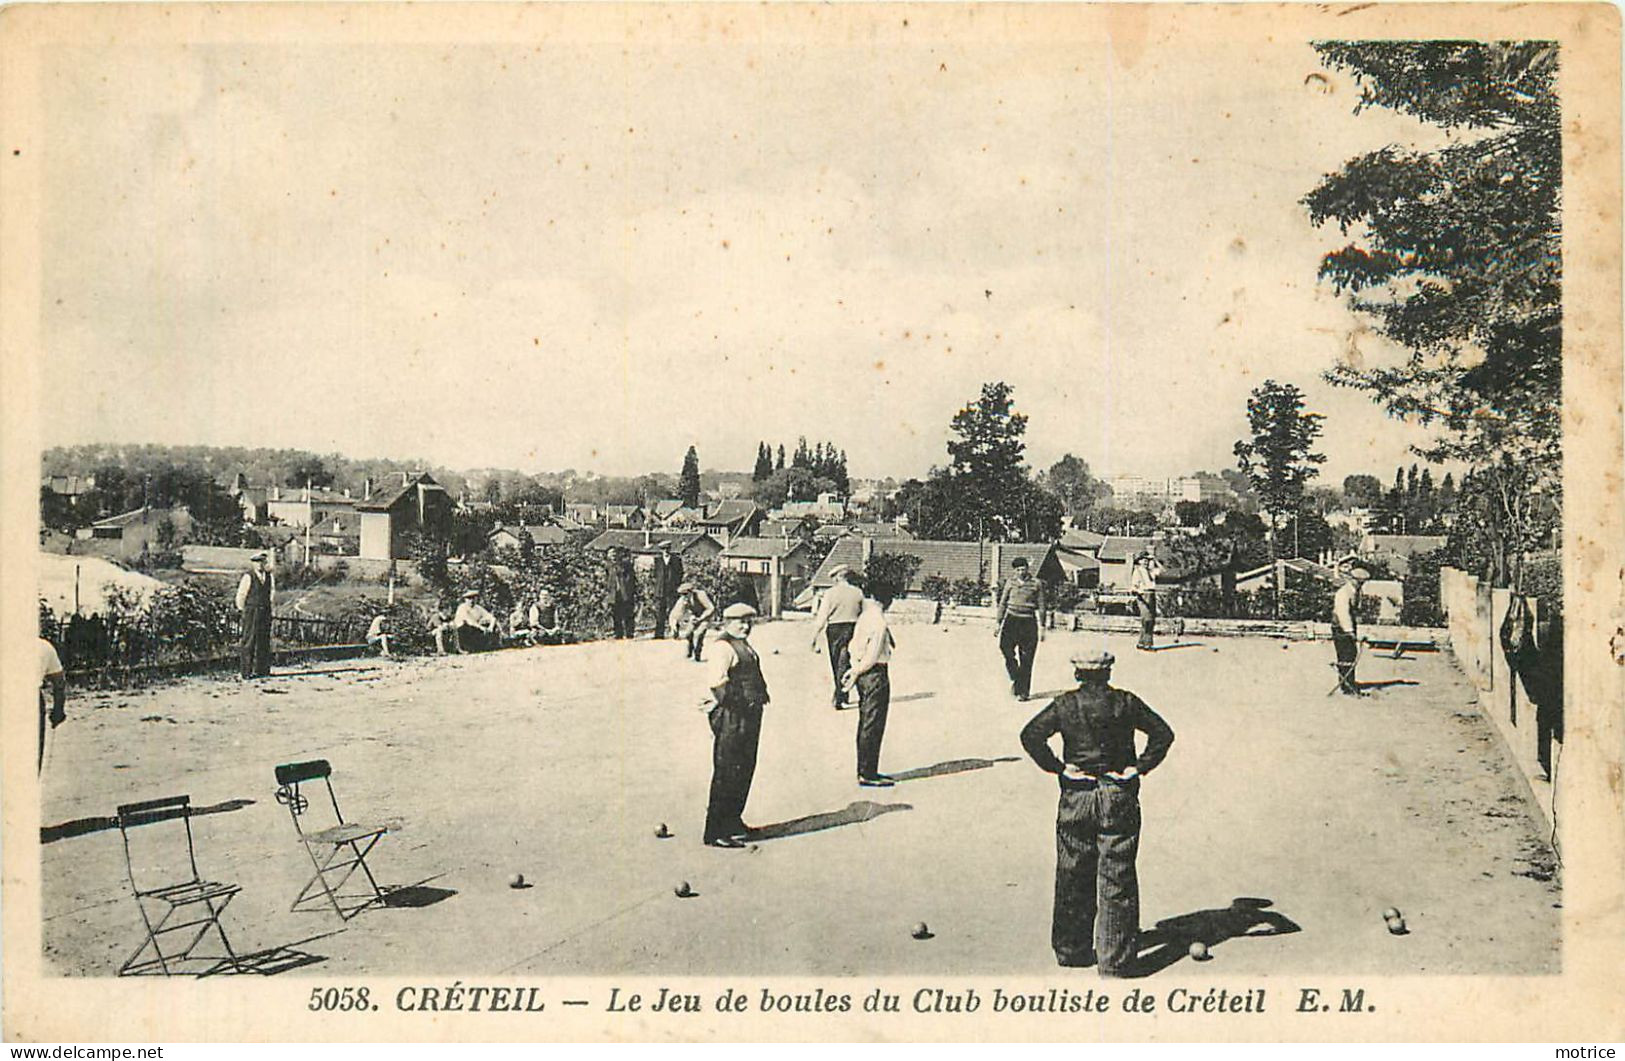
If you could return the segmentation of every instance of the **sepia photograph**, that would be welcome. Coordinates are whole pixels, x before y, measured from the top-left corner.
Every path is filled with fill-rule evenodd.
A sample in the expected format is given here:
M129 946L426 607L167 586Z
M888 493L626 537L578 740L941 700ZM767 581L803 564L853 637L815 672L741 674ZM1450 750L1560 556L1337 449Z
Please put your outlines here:
M0 347L5 385L4 1035L7 1041L385 1039L1621 1039L1622 872L1619 14L1611 5L571 4L279 5L49 5L0 9Z

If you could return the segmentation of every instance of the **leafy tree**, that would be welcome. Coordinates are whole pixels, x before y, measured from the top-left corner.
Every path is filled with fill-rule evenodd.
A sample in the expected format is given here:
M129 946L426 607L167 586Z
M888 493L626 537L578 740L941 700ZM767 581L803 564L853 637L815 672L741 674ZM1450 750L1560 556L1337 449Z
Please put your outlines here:
M1363 508L1369 508L1377 504L1382 499L1382 488L1380 480L1369 474L1347 475L1343 482L1343 490L1345 497L1351 505Z
M301 488L305 486L324 488L331 487L335 481L334 476L322 459L313 455L306 455L289 469L284 478L284 485Z
M1060 498L1069 516L1075 518L1111 496L1110 488L1092 475L1088 463L1069 452L1049 468L1042 478L1042 484Z
M774 466L774 470L783 470L785 467L785 449L782 443L777 448L776 462Z
M1273 528L1286 516L1298 512L1307 482L1319 473L1316 466L1326 459L1312 449L1321 431L1321 415L1303 412L1303 395L1295 385L1267 381L1253 390L1247 404L1252 441L1237 441L1234 447L1239 469L1247 476Z
M866 561L863 574L866 592L878 599L891 600L905 595L914 574L922 562L920 557L916 555L875 550Z
M677 495L686 507L697 508L699 504L701 488L699 464L696 448L691 445L686 452L678 482Z
M1175 514L1180 526L1190 528L1201 528L1210 525L1215 517L1224 509L1216 503L1209 501L1182 501L1175 502Z
M1482 572L1502 584L1513 573L1514 559L1543 541L1547 513L1560 520L1562 293L1561 196L1561 113L1557 90L1559 46L1551 41L1483 42L1443 41L1330 41L1315 45L1325 64L1351 72L1362 90L1356 109L1382 106L1459 133L1442 147L1424 152L1389 146L1351 160L1321 181L1303 200L1316 227L1333 224L1357 240L1324 256L1319 274L1375 322L1379 332L1410 351L1404 364L1369 367L1345 364L1326 373L1330 382L1363 390L1393 415L1443 428L1438 441L1417 451L1432 462L1466 461L1496 511L1492 519L1481 510Z
M752 475L752 481L758 483L769 477L774 470L770 448L765 442L759 442L756 460Z

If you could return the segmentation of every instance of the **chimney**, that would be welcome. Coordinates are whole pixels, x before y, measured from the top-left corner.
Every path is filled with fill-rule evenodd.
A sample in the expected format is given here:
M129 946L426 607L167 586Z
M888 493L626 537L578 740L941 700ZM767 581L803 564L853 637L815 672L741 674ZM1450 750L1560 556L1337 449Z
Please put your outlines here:
M366 476L363 482L363 500L370 500L372 494L373 482L371 476Z
M410 473L403 471L401 472L402 484L403 489L410 484Z

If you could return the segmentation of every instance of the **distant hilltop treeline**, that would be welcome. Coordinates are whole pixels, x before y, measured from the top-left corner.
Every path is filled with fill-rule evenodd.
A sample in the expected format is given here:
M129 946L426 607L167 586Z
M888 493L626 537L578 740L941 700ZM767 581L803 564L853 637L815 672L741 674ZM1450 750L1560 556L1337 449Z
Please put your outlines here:
M369 478L377 486L399 478L401 473L429 472L454 498L465 494L478 499L509 499L539 490L555 491L570 500L592 503L641 503L644 498L672 496L678 475L656 473L633 477L600 476L571 469L531 474L504 468L454 469L421 459L358 459L339 454L280 448L227 446L134 444L85 444L47 449L42 456L41 477L63 476L96 477L101 485L120 484L120 492L140 504L140 487L145 482L148 493L173 492L170 487L210 480L226 488L240 472L250 487L325 487L361 495ZM723 481L751 482L749 472L701 472L702 488L712 490Z

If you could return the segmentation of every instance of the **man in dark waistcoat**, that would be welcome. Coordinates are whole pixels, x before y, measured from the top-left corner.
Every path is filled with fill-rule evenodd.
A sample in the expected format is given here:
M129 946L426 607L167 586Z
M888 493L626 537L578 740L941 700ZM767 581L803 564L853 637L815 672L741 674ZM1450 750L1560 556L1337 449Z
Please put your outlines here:
M1059 775L1060 793L1056 821L1057 858L1051 945L1061 966L1090 966L1098 962L1102 976L1129 975L1137 950L1139 899L1136 860L1141 828L1139 780L1163 761L1175 736L1168 724L1134 694L1109 685L1113 655L1094 650L1071 658L1079 687L1056 698L1023 728L1020 739L1025 750L1041 769ZM1048 742L1057 733L1063 740L1063 756L1057 759ZM1143 753L1135 754L1135 732L1148 735Z
M763 709L770 699L760 665L760 657L748 641L756 609L740 602L723 609L723 628L707 666L708 698L703 702L713 734L713 769L703 840L706 845L726 849L743 849L750 828L742 821L756 765Z
M241 678L250 679L269 675L271 667L271 630L272 604L275 588L274 575L270 569L268 554L261 552L251 558L249 571L241 578L236 597L236 603L241 613Z

